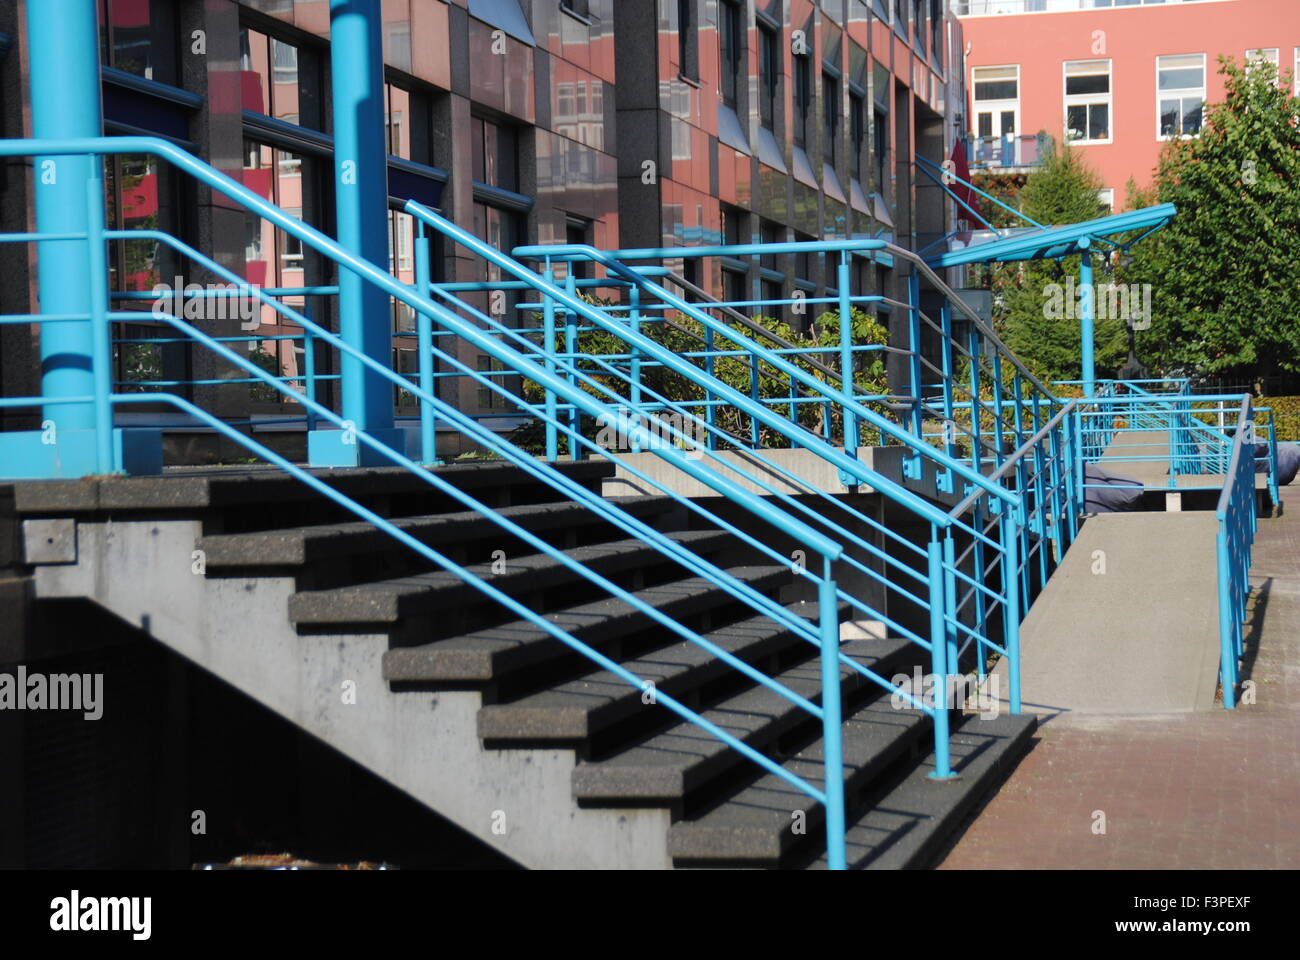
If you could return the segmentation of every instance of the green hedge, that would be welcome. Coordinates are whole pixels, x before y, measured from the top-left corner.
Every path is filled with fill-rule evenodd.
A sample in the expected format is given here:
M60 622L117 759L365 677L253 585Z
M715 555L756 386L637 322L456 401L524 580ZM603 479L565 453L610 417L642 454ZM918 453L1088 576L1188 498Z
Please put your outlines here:
M1267 397L1259 398L1254 401L1256 406L1270 408L1276 420L1276 438L1280 441L1300 441L1300 396L1288 396L1286 397ZM1266 423L1269 415L1264 415L1263 419Z

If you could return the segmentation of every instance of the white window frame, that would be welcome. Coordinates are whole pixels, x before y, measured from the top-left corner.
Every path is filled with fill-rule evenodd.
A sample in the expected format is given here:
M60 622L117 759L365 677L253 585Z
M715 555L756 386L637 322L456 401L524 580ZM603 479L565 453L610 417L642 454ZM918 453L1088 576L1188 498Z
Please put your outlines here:
M1201 130L1204 125L1204 109L1207 91L1207 54L1202 53L1191 53L1163 55L1155 57L1154 83L1155 87L1155 131L1157 141L1164 141L1189 138L1199 136L1200 130L1195 134L1185 134L1180 132L1172 135L1161 134L1161 99L1180 99L1179 130L1182 125L1181 99L1199 94L1202 105L1202 117ZM1199 56L1201 64L1201 84L1200 88L1190 87L1161 91L1160 86L1161 61Z
M1260 59L1270 62L1280 73L1280 48L1256 48L1247 50L1245 54L1246 63L1248 64L1255 59Z
M1113 77L1113 61L1109 58L1096 58L1098 59L1062 61L1063 122L1063 136L1070 145L1108 144L1112 143L1114 134ZM1091 106L1104 103L1107 108L1107 136L1103 138L1090 138L1085 136L1074 140L1069 139L1068 113L1071 106ZM1070 95L1066 92L1070 66L1091 65L1104 64L1108 88L1106 93L1078 94ZM1100 71L1090 71L1079 75L1100 75Z
M970 91L972 107L972 115L975 119L974 132L978 138L978 117L981 112L989 112L997 123L991 123L992 136L1000 139L1003 135L1000 129L1001 114L1009 110L1013 113L1014 137L1021 133L1021 116L1020 99L1022 73L1020 64L1001 64L971 67ZM980 101L976 99L976 76L978 72L986 70L1004 70L1015 69L1016 95L1015 99L1008 99Z
M1115 213L1114 206L1114 188L1102 188L1097 191L1098 201L1109 208L1111 213Z
M1293 80L1294 96L1300 96L1300 45L1294 49L1294 63Z

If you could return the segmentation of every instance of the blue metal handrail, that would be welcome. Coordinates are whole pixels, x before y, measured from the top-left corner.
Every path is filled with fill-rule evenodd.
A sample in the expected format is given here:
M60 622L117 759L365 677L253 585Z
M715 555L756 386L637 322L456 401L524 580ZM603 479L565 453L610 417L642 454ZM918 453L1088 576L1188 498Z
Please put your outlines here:
M1253 455L1248 457L1242 452L1247 436L1247 425L1253 422L1250 397L1245 395L1241 400L1234 439L1225 482L1216 507L1217 530L1216 543L1220 645L1220 679L1224 708L1235 709L1239 679L1238 664L1244 653L1243 623L1246 616L1246 604L1251 591L1248 576L1257 521Z
M843 596L833 577L833 563L841 559L843 547L833 538L671 447L649 446L659 457L822 556L822 565L795 571L818 585L818 621L815 630L717 568L492 434L477 422L335 336L292 307L259 290L260 302L301 326L315 341L333 348L413 396L459 430L651 544L663 553L819 645L822 663L822 695L819 707L714 647L606 579L514 525L364 431L355 431L357 441L494 522L676 633L702 645L731 665L822 719L826 751L825 788L817 789L667 697L664 704L826 806L829 853L832 866L844 866L844 821L840 735L839 671L842 664L870 673L839 652L838 603ZM398 526L353 502L183 398L164 393L116 394L109 385L110 324L115 320L159 320L308 410L313 415L346 430L351 423L215 339L175 316L125 312L109 313L110 294L104 281L103 242L119 234L103 227L103 181L91 177L86 186L92 221L86 233L63 239L87 244L88 274L96 290L90 317L21 317L23 322L93 321L95 333L93 361L100 446L107 444L114 404L168 403L282 468L347 509L631 683L641 680L410 536ZM146 153L161 157L283 229L329 259L475 346L589 416L608 415L612 409L557 372L559 364L541 364L370 264L356 258L321 233L286 214L237 183L164 141L134 137L1 142L0 155ZM953 621L945 606L943 557L932 537L928 571L931 647L941 676L947 675L940 638ZM934 718L937 773L948 774L947 706L904 697ZM158 231L144 231L234 284L241 279L187 245ZM957 523L900 487L893 492L939 530L955 528ZM763 407L738 394L734 399L752 415L765 415ZM489 389L505 390L490 377L463 370ZM5 406L47 402L41 398L7 398ZM545 420L548 411L524 404L521 408ZM877 488L891 486L885 478L867 471ZM30 234L21 240L48 241L51 235ZM421 359L434 354L450 360L444 351L424 350ZM65 397L48 399L49 403L72 402ZM548 297L559 292L544 286Z

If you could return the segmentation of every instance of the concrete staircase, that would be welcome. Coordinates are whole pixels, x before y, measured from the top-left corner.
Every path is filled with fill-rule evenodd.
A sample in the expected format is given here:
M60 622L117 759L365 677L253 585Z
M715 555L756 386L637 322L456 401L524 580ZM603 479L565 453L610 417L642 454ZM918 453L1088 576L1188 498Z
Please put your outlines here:
M812 783L821 781L821 722L593 585L400 469L317 471L320 477L654 684L633 688L448 573L430 572L426 560L272 468L176 470L157 478L116 477L10 485L36 598L87 597L336 748L517 861L531 867L816 867L825 864L822 807L654 701L667 692ZM940 783L927 778L932 744L928 717L893 706L887 693L847 668L841 673L851 866L927 866L969 809L987 795L1027 746L1035 722L1029 717L961 718L952 745L959 780ZM812 700L820 688L817 648L527 475L503 463L442 467L442 476L733 654ZM704 526L668 497L619 497L625 509L771 598L788 603L793 577L789 569L761 561L726 531ZM901 640L864 637L860 631L842 645L846 654L888 678L922 664L924 651ZM598 491L614 471L605 463L561 464L573 480Z

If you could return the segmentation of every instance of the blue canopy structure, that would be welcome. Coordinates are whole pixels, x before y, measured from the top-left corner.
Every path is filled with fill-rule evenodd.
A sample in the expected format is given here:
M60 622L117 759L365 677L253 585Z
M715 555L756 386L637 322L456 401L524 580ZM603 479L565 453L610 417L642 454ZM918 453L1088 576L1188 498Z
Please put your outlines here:
M1175 205L1167 203L1142 209L1115 214L1063 226L1020 229L1009 235L999 235L999 231L982 232L990 239L979 241L980 233L972 232L965 235L970 238L965 245L927 257L928 264L935 269L976 263L1007 262L1057 258L1082 254L1098 242L1110 244L1119 249L1126 249L1171 221L1176 214ZM1137 235L1122 241L1116 238L1136 232ZM963 235L958 233L949 241L962 241Z

